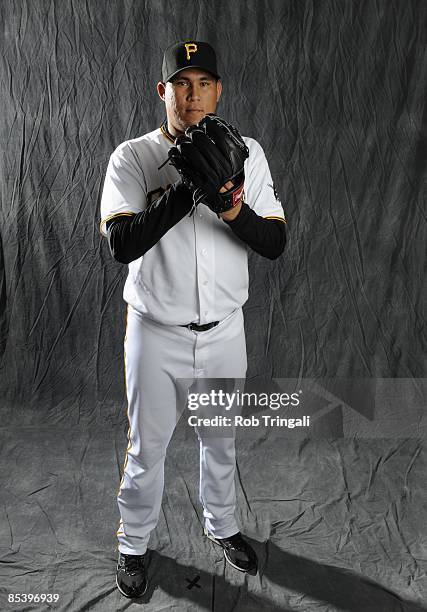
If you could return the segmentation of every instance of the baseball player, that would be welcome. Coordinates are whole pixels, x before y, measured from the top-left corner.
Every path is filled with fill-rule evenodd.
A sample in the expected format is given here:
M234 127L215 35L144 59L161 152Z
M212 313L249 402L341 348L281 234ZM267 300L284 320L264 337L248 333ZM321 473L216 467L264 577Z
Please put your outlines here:
M182 381L208 379L242 379L246 376L247 362L242 307L248 296L248 247L273 260L282 253L286 242L286 222L263 150L256 140L241 136L236 129L215 114L222 90L215 52L207 42L185 41L171 45L164 53L161 80L157 85L158 95L165 104L166 118L160 128L120 144L110 157L101 198L101 232L107 238L112 255L116 260L130 266L123 294L128 309L124 344L125 371L129 426L127 451L117 500L121 517L117 534L119 555L116 577L117 587L126 597L140 597L148 585L144 558L150 534L157 523L162 501L166 449L187 398L188 389ZM207 435L196 427L200 448L200 499L203 509L205 535L223 549L225 558L237 570L253 574L257 572L256 554L240 532L235 519L235 453L234 436Z

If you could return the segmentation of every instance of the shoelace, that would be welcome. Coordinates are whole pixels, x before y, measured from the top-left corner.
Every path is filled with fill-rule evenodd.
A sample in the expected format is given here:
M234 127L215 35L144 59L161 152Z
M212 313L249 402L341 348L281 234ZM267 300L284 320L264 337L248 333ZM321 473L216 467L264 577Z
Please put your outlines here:
M143 558L139 556L133 555L124 555L125 569L125 571L131 573L139 570L144 568Z
M242 537L238 535L235 535L229 538L225 538L224 545L228 548L232 547L237 549L238 548L245 545L245 543Z

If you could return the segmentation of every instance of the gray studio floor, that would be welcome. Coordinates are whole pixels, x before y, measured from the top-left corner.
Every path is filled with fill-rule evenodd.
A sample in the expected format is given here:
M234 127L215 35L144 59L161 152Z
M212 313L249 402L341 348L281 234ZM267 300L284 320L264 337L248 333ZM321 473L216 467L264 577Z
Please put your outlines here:
M142 600L133 602L122 597L114 586L116 547L114 535L118 519L115 497L126 445L124 420L119 427L26 427L1 430L0 610L124 610L130 607L150 611L170 610L253 611L263 610L318 611L427 612L426 452L422 439L358 440L317 440L285 438L276 430L238 437L238 521L259 555L260 571L256 578L244 575L225 565L221 551L202 536L201 509L198 500L198 448L194 434L181 421L170 444L166 467L166 487L159 524L150 541L149 590ZM9 593L58 593L59 604L41 605L8 603Z

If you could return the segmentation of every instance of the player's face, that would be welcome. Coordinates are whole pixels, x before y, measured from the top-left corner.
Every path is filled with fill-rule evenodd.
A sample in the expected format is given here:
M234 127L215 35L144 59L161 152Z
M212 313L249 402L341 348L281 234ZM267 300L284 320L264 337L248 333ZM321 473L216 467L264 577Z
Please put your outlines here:
M169 131L175 136L185 131L188 126L196 124L208 113L215 113L216 107L221 94L222 88L221 82L216 80L211 74L203 70L190 68L180 71L172 82L158 83L157 88L159 95L165 102Z

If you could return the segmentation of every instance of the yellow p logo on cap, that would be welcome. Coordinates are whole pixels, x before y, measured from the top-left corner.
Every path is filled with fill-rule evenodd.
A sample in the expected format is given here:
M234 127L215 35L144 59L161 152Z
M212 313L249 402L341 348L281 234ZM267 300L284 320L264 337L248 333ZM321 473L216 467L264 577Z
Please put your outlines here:
M197 45L194 43L185 43L184 45L186 49L186 59L188 60L192 59L191 58L190 54L193 53L197 52Z

